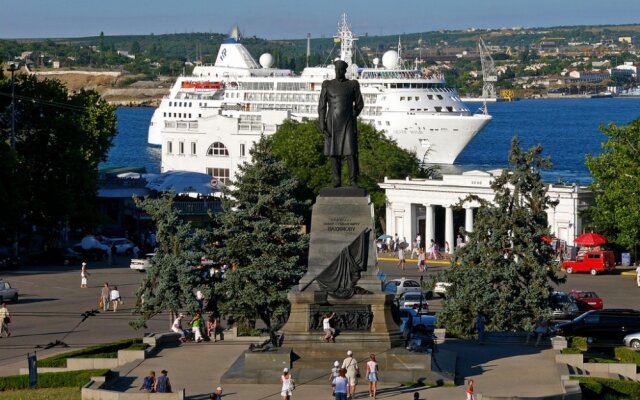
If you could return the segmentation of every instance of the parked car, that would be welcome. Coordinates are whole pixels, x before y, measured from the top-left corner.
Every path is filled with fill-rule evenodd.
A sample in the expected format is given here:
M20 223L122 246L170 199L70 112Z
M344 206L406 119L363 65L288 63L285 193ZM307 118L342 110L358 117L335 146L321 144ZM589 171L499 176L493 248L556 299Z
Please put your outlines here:
M640 332L636 332L625 336L623 340L625 346L633 348L635 350L640 350Z
M397 300L397 303L400 308L413 308L420 309L420 304L422 307L422 311L428 311L429 307L427 299L433 297L428 295L432 292L409 291L411 292L405 292L400 295Z
M620 343L628 333L640 332L640 311L631 309L604 309L589 311L571 321L556 325L555 335L566 336L580 336L591 338L591 342L601 342L612 341L616 343Z
M19 297L19 293L17 289L11 287L8 281L6 281L0 278L0 302L4 302L9 301L17 302Z
M130 265L130 269L139 271L140 272L145 272L147 268L148 269L151 264L150 263L151 258L156 254L154 253L149 253L142 259L131 259Z
M50 248L41 253L31 257L30 261L37 264L57 264L72 265L79 264L83 260L83 256L79 253L70 248Z
M116 254L124 254L128 255L133 253L133 251L135 244L128 239L124 238L109 238L108 240L111 246L115 246Z
M75 252L80 254L83 259L88 260L95 261L99 261L104 259L108 256L107 250L100 248L90 248L86 249L82 247L80 243L73 245L71 249Z
M394 294L397 300L401 294L405 292L412 291L421 291L421 287L419 282L415 280L403 278L394 279L383 284L383 291L387 293Z
M575 302L567 293L558 291L554 291L550 297L550 302L552 310L552 320L569 320L574 318L580 314L580 310Z
M438 295L440 296L438 297L444 298L446 297L447 289L447 288L451 286L452 284L448 282L436 282L433 292Z
M428 314L425 312L419 312L418 310L411 308L400 308L399 311L400 321L401 319L400 329L403 334L407 334L413 330L430 331L432 332L435 328L436 324L436 316Z
M575 301L577 306L580 311L599 310L604 308L604 304L602 299L595 292L591 291L583 291L573 290L569 292L569 296Z
M571 261L566 261L562 263L562 268L569 274L580 272L588 272L592 275L597 275L598 273L611 272L615 269L615 256L613 251L588 251L583 253L579 253L575 260Z

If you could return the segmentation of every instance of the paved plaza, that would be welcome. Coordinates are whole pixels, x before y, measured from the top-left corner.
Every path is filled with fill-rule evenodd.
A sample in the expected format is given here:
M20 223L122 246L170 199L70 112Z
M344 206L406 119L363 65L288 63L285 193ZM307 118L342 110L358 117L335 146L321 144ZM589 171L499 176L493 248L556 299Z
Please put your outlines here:
M1 276L21 291L18 304L7 304L13 316L12 337L0 339L0 375L15 375L20 367L25 367L27 354L36 351L40 358L69 349L58 347L43 349L47 344L61 341L74 348L126 338L141 336L146 332L163 332L168 330L170 322L167 314L160 315L149 321L148 328L136 332L127 325L134 317L130 312L135 300L133 295L144 274L128 269L128 259L122 257L115 266L89 263L89 289L80 289L80 270L78 266L23 267L12 271L3 271ZM456 376L459 383L468 378L475 379L477 392L495 396L520 396L537 397L561 392L560 385L555 366L553 351L549 348L539 348L518 344L490 343L482 347L472 342L449 340L440 348L458 352ZM137 391L143 376L150 370L167 369L175 389L185 388L188 398L202 399L219 384L220 377L247 347L247 342L224 341L215 343L189 343L180 347L164 349L154 357L137 364L129 364L118 370L124 379L118 380L119 389ZM589 276L585 275L571 275L562 289L596 290L604 299L606 307L640 308L637 298L638 289L632 276L618 275ZM279 399L279 371L273 371L274 385L225 385L226 399ZM81 313L98 308L98 295L104 282L118 286L124 300L123 306L116 312L101 313L82 322ZM303 399L330 398L328 381L330 364L327 369L326 383L319 386L298 382L294 398ZM453 387L423 388L419 390L421 399L460 399L464 394L464 386ZM389 279L403 276L419 277L415 264L408 263L405 271L398 270L393 261L381 261L380 266ZM382 383L379 398L413 399L413 389L384 386L384 371L381 371ZM430 265L427 279L448 267L443 263ZM432 310L438 311L442 301L435 299L430 302ZM357 390L366 398L366 384L360 384ZM321 383L326 377L319 377Z

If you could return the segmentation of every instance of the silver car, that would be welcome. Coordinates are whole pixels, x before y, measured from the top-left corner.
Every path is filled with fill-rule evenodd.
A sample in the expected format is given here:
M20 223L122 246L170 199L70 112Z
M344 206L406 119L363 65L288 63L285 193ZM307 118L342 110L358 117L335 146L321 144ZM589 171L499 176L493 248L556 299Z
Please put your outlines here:
M3 302L10 301L17 302L18 300L19 294L17 289L11 287L11 285L7 281L0 279L0 303Z
M640 350L640 332L636 332L625 336L623 340L625 345L625 346L633 348L635 350Z

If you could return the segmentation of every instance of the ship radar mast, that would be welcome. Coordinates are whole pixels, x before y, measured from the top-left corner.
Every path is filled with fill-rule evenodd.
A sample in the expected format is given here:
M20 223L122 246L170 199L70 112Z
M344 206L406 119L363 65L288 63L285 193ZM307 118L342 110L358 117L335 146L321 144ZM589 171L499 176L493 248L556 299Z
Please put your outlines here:
M352 32L347 22L347 18L346 13L341 15L341 19L338 24L338 31L334 38L337 43L338 40L341 44L340 53L340 59L346 62L350 67L353 62L353 50L355 46L355 43L358 39Z
M234 39L237 42L239 42L241 37L240 30L237 24L234 24L231 30L229 37L230 39Z

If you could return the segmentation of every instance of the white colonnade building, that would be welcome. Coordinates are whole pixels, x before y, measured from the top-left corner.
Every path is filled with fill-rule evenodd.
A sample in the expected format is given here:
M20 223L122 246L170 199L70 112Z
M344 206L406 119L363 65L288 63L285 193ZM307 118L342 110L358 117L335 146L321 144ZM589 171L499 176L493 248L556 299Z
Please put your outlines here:
M428 247L432 238L442 247L448 242L451 254L455 251L457 236L462 226L468 232L473 231L474 211L481 205L476 201L460 202L472 194L491 203L496 195L491 187L491 182L503 172L499 169L490 171L474 170L456 174L445 174L435 179L385 179L379 186L385 189L387 202L386 213L386 233L393 235L397 233L400 239L411 244L419 233L422 239L421 244ZM553 236L571 246L576 236L582 233L583 223L580 212L593 204L593 195L587 186L560 184L548 184L547 193L551 200L558 200L558 206L547 210L547 221Z

